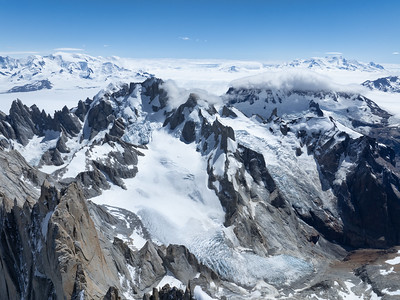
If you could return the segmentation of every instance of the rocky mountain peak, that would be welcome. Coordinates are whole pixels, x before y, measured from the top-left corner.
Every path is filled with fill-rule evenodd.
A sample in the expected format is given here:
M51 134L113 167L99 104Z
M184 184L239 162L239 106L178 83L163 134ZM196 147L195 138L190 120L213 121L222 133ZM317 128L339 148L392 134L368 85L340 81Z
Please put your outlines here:
M382 133L389 134L388 120L391 115L362 95L337 91L290 89L273 89L267 86L232 88L218 102L199 92L181 92L186 98L179 103L165 82L155 77L140 83L115 84L70 109L66 107L50 116L36 106L27 107L20 101L14 101L9 114L0 114L1 149L0 154L1 173L0 231L1 239L0 290L7 290L7 297L39 299L60 296L70 299L82 297L97 299L122 297L143 298L178 295L189 299L206 291L214 297L222 295L235 297L286 296L292 293L301 298L312 295L314 289L333 289L339 294L335 282L345 285L346 280L361 281L369 271L337 273L333 265L348 254L348 249L393 247L399 243L400 224L396 218L400 201L397 150L386 145ZM324 275L333 280L320 283ZM317 282L317 286L310 286L310 278ZM124 207L115 207L111 200Z

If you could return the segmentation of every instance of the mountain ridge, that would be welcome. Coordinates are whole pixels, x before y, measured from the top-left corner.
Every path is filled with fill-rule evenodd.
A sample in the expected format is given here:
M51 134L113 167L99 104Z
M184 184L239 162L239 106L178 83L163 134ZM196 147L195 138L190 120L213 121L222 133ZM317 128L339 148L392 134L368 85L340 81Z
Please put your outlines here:
M378 90L383 92L400 93L400 78L397 76L389 76L387 77L379 78L373 81L369 80L362 83L362 85L372 90Z
M310 278L317 280L326 268L326 261L333 262L346 256L348 247L357 248L363 247L386 248L398 244L400 227L395 217L399 209L399 180L396 164L397 152L367 135L387 128L390 115L366 97L356 94L315 91L278 90L232 87L220 102L208 101L207 94L190 93L179 105L170 106L175 96L161 79L151 78L143 82L110 86L92 99L81 101L72 109L65 108L51 116L33 106L29 108L18 101L14 102L9 115L1 114L2 154L18 150L35 169L46 172L55 183L55 188L41 180L33 185L42 186L42 195L55 190L67 191L94 202L79 201L79 205L88 206L94 226L80 225L86 234L96 241L98 229L110 238L95 242L99 258L105 255L104 267L113 269L115 262L120 272L112 271L113 284L126 297L141 297L159 283L167 271L162 264L182 256L166 255L164 247L173 244L182 245L188 262L184 268L169 266L172 276L188 287L186 280L191 280L190 293L194 293L194 281L214 297L225 295L249 297L296 294L299 300L313 291L294 292L294 287L303 287ZM85 267L74 267L69 275L78 278L73 287L63 288L69 295L83 293L91 297L107 294L106 285L94 293L89 278L93 277L103 285L101 278ZM91 251L80 243L71 247L78 265L85 266L83 254ZM359 280L355 275L342 275L341 283ZM139 264L136 258L144 256L150 259L152 266ZM361 294L372 295L364 282L360 284ZM196 267L201 275L189 270L197 265L191 255L204 267ZM54 284L61 284L58 279L43 275ZM6 221L19 226L17 221L5 216ZM67 206L60 206L60 213L66 213ZM19 231L21 236L30 236L29 232ZM39 220L45 219L47 212L43 212ZM7 279L9 287L17 284ZM48 293L54 293L50 284ZM31 214L27 206L25 215ZM378 276L374 284L380 285ZM333 280L329 288L336 287ZM161 187L163 194L157 192Z

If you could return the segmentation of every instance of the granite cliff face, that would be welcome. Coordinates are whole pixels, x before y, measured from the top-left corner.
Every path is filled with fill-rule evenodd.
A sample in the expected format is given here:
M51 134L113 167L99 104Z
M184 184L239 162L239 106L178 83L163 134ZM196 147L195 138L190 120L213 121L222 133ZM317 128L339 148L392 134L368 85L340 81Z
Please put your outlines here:
M400 243L400 225L397 216L400 211L400 199L397 157L396 138L387 146L383 133L387 134L389 114L363 95L331 91L275 90L264 87L232 87L219 102L211 101L203 94L190 93L177 105L169 86L159 79L152 78L140 83L122 84L100 92L94 99L86 99L70 110L66 107L52 116L34 106L28 107L15 100L8 115L0 114L1 213L0 226L0 290L6 291L4 299L151 299L200 299L206 292L214 297L231 299L276 297L299 299L315 296L340 298L348 295L389 297L396 286L386 291L382 282L396 250L369 250L374 260L366 259L367 254L357 249L390 249ZM177 145L194 154L205 164L196 169L179 162L179 157L186 157ZM107 200L109 190L126 198L120 207ZM183 194L182 211L172 210L173 204ZM188 201L192 210L203 208L206 212L198 211L199 217L184 208ZM177 224L188 215L192 216L184 226ZM390 271L390 281L398 280L395 273ZM177 147L171 151L168 144L171 140ZM151 189L160 190L162 194L152 194Z

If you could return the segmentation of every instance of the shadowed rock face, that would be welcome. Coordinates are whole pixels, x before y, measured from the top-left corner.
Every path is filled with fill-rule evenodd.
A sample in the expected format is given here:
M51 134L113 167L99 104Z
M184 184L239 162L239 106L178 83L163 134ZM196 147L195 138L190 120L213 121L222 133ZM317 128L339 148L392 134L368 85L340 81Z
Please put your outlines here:
M54 118L42 111L41 113L37 106L34 105L29 108L23 104L20 100L16 100L12 104L9 115L4 115L0 117L0 132L4 137L17 141L23 145L26 145L31 138L35 135L42 137L45 137L47 131L53 131L58 132L63 131L68 134L74 136L81 130L81 125L78 118L65 107L64 109L55 113Z
M331 139L312 150L320 168L322 182L328 182L338 199L338 207L343 226L327 211L317 211L307 216L298 211L301 217L308 223L312 225L330 239L354 247L385 247L398 244L400 242L398 233L400 229L398 220L394 215L399 212L400 199L397 191L394 187L399 187L399 179L395 174L394 160L388 148L377 144L375 140L368 137L361 137L355 140L343 133L344 141L338 142ZM342 182L335 182L340 166L344 159L355 166Z
M1 249L2 269L0 282L2 282L3 291L8 291L10 299L24 298L29 299L48 299L56 296L68 299L74 299L81 295L94 299L102 299L110 285L119 283L112 265L108 266L101 250L96 230L88 212L82 192L78 188L76 184L72 184L60 192L46 181L42 187L41 195L38 201L31 210L26 204L21 207L15 204L8 213L4 211L4 203L11 201L7 198L3 198L1 232L2 245Z
M185 247L172 245L167 248L155 245L150 241L139 251L133 251L122 240L115 238L113 244L107 239L115 234L116 225L122 230L121 223L103 209L91 203L91 214L89 212L84 195L78 184L72 183L60 190L45 180L45 176L29 166L17 152L6 152L0 151L0 161L2 168L1 178L4 183L8 180L14 181L8 190L3 188L0 197L0 289L6 299L51 299L55 298L78 299L83 296L87 299L119 299L119 290L124 290L120 280L121 276L129 280L128 284L139 297L150 290L170 271L183 282L191 280L207 287L210 277L217 282L218 276L206 267L200 264L194 256ZM131 212L132 224L141 224L140 219ZM16 180L21 173L30 178L29 182ZM11 194L22 195L25 200L19 199L11 200ZM40 193L31 193L42 183ZM164 294L176 293L178 291L165 289ZM134 276L128 265L139 272ZM150 238L142 226L145 237ZM92 217L98 222L96 227ZM115 224L103 228L107 224ZM199 278L198 273L203 273Z

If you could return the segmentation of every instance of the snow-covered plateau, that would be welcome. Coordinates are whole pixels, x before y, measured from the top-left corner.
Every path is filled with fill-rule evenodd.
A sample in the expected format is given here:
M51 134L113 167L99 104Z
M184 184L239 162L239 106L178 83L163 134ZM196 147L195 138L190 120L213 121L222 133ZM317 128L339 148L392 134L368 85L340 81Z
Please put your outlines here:
M9 298L44 299L54 297L94 299L150 299L150 294L161 299L390 299L399 295L400 195L399 163L400 145L400 95L386 84L398 84L394 77L400 75L400 66L360 62L339 57L315 58L284 63L204 60L148 60L94 57L84 54L57 53L49 56L34 56L23 59L0 57L0 181L0 229L2 240L0 247L0 290L6 290Z

